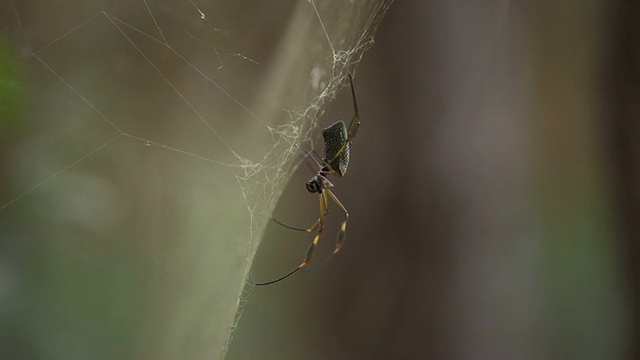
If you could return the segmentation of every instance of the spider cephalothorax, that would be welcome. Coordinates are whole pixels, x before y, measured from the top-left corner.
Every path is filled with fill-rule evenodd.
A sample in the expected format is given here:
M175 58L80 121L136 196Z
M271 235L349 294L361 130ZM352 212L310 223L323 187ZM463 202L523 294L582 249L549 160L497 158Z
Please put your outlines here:
M321 193L325 189L333 186L333 184L327 179L326 175L332 172L326 167L322 169L315 175L305 184L307 190L311 193Z
M316 175L308 181L305 185L306 185L306 189L311 193L320 193L322 192L324 187L322 181L322 180L319 175Z

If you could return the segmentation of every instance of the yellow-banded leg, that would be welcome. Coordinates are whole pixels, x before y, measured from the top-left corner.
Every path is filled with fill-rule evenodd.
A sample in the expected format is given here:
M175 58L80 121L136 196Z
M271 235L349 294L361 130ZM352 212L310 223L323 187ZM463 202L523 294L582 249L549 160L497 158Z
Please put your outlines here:
M328 201L326 195L327 190L326 189L319 194L319 203L320 217L318 221L314 226L308 229L316 228L318 229L316 235L313 240L308 249L305 257L303 261L295 268L286 274L274 280L266 282L261 283L257 283L254 285L260 286L269 285L280 281L285 279L304 267L308 264L311 259L316 247L320 240L321 235L324 227L324 219L325 213L328 208ZM336 198L333 194L331 198Z
M321 218L318 219L311 227L307 228L301 228L288 225L282 222L275 218L272 218L273 221L282 226L291 230L300 231L310 233L314 232L320 224ZM326 196L321 195L322 199L324 199L320 201L324 201L324 216L326 216L329 212L329 207L328 202Z
M327 257L319 264L309 269L303 270L306 272L316 271L315 270L325 265L334 255L340 251L343 245L346 238L346 233L347 225L349 217L349 212L342 204L336 196L330 190L326 189L324 191L328 193L329 197L333 200L344 213L343 221L342 221L333 252Z
M340 251L346 237L346 230L349 217L349 213L348 211L335 195L333 192L327 189L326 191L331 198L338 206L342 210L344 214L343 220L341 224L340 229L336 243L336 247L334 249L332 255Z

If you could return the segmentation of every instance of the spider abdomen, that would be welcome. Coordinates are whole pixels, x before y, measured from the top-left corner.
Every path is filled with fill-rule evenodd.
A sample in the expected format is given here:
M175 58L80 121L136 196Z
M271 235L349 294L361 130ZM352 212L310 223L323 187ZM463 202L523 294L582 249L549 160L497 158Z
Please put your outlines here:
M349 162L349 156L350 144L347 144L343 151L339 153L347 137L347 129L345 123L341 120L339 120L322 130L325 145L324 150L324 159L329 162L328 164L337 176L341 177L346 173Z

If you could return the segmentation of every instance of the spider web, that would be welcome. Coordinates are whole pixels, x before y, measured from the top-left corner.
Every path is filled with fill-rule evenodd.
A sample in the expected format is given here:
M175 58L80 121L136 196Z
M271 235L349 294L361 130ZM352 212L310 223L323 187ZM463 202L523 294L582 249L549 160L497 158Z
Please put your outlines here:
M180 0L73 1L7 1L0 6L0 138L2 142L0 154L0 225L1 229L0 282L8 286L0 298L6 305L0 317L9 328L29 335L17 339L39 357L68 358L71 353L93 358L100 354L111 357L198 358L224 355L244 284L264 228L290 176L300 163L302 151L313 145L314 131L326 105L346 83L345 78L372 44L375 28L393 0L338 2L271 2L257 5L247 2ZM25 355L19 346L8 349L18 355Z

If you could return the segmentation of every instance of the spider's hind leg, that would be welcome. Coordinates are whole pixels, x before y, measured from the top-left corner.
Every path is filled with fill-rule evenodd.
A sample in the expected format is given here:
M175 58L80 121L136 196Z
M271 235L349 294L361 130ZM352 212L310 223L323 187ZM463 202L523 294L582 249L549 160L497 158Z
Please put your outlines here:
M336 244L332 253L328 256L319 264L312 267L313 268L302 270L308 272L314 271L320 268L326 264L333 256L339 252L344 244L346 237L346 233L347 225L349 217L349 212L342 204L336 196L328 189L324 191L326 191L333 201L337 204L339 208L343 211L344 215L336 241Z
M316 247L320 240L324 225L324 206L328 203L325 192L321 192L319 196L320 218L317 225L318 229L317 233L313 240L308 249L305 257L303 261L295 268L286 274L274 280L266 282L254 284L257 286L263 286L272 284L278 282L287 278L306 266L310 262Z
M292 226L284 223L272 216L272 220L279 225L291 230L304 232L311 233L317 229L321 222L323 217L329 213L329 206L328 201L326 195L321 195L321 202L323 202L323 208L322 213L320 217L312 226L308 228L304 228Z

